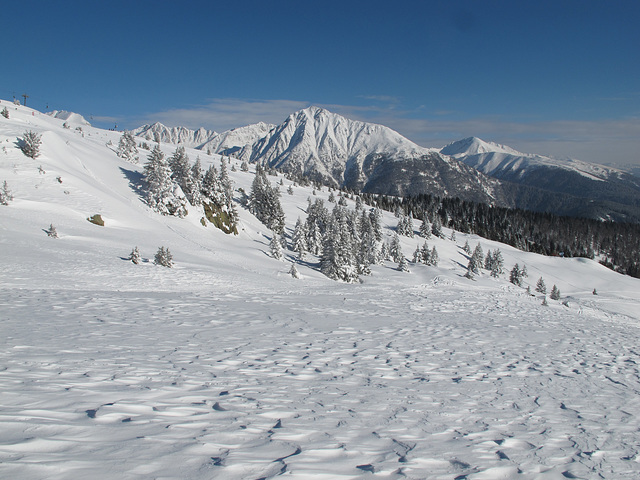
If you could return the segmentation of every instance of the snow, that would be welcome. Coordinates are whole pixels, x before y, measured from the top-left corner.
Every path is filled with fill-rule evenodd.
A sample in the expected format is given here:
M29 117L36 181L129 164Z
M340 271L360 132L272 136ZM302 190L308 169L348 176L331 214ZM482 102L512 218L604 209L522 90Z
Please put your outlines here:
M639 280L617 274L590 260L542 257L457 231L457 240L429 239L440 255L439 268L410 264L411 273L398 272L392 263L372 267L373 273L360 284L335 283L319 273L315 256L297 264L301 280L288 275L294 253L286 249L284 262L269 257L270 232L240 206L240 234L232 237L199 222L203 212L193 208L185 219L160 216L148 209L135 187L143 167L124 162L113 153L121 134L85 126L82 131L63 129L63 121L3 100L11 118L0 117L0 182L6 180L16 199L0 210L0 478L183 479L252 479L282 477L296 479L486 479L639 478L638 436L640 417ZM461 249L467 240L472 248L479 242L485 252L500 247L507 267L526 264L532 291L539 277L560 288L563 301L543 300L484 271L473 282L463 277L468 259ZM312 189L295 186L289 196L287 179L281 188L288 235L304 210ZM34 160L23 156L15 142L27 129L43 135L40 156ZM160 245L171 248L176 268L153 266L153 255ZM242 172L229 172L236 186L249 190L253 174ZM401 237L402 249L407 257L425 239ZM204 168L220 159L187 147L192 163L199 154ZM125 259L136 244L145 261L137 266ZM385 235L391 236L398 219L384 212ZM87 222L86 218L99 212L105 220L104 228ZM54 223L61 238L52 239L42 230ZM162 143L163 153L171 154L176 146ZM329 208L327 190L316 192ZM140 150L141 164L148 152Z

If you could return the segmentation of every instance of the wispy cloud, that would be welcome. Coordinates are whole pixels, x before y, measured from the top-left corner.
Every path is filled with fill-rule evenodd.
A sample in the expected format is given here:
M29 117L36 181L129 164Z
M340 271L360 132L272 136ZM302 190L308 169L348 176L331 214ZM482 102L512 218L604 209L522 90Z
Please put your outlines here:
M232 99L212 99L208 104L185 108L150 113L135 119L131 119L132 126L148 123L160 122L168 126L183 126L191 128L205 127L220 132L241 126L261 122L276 124L283 122L290 113L310 106L308 102L288 100L258 100Z
M619 164L640 162L640 118L631 118L611 120L573 121L563 120L531 122L517 121L502 117L461 117L461 112L429 112L427 108L408 109L394 108L382 104L396 98L388 96L361 96L374 101L369 104L361 105L315 104L351 119L381 124L391 128L418 144L429 147L440 147L459 139L470 136L477 136L487 140L505 144L524 152L577 158L590 162ZM132 121L132 126L159 121L169 126L203 127L220 131L259 122L279 124L291 113L310 106L312 102L288 100L212 99L208 104L193 107L150 113Z

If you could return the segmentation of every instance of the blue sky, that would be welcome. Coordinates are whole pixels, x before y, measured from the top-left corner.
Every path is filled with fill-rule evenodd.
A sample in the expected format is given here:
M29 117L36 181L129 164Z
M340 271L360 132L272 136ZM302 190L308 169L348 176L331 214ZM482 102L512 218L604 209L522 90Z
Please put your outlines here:
M95 126L129 128L152 122L222 130L260 121L280 123L294 110L317 104L350 118L385 124L421 145L437 147L470 135L509 145L526 152L569 156L599 163L640 163L640 1L587 1L480 1L350 1L156 1L9 1L3 2L2 65L0 69L0 99L29 94L28 105L41 110L64 109L84 114Z

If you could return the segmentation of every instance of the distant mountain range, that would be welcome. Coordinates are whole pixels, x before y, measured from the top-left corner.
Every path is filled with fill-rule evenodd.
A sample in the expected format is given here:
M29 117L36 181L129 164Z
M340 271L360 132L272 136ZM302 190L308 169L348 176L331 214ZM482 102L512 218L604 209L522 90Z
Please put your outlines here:
M428 194L551 213L621 221L640 222L640 178L621 170L571 159L557 159L545 156L521 153L510 147L471 137L450 144L441 149L421 147L386 126L351 120L318 107L310 107L291 114L281 125L255 124L219 133L203 129L191 130L181 127L167 127L159 123L136 128L132 133L143 138L187 146L218 154L230 155L255 163L261 163L295 175L302 175L319 182L358 191L402 196Z

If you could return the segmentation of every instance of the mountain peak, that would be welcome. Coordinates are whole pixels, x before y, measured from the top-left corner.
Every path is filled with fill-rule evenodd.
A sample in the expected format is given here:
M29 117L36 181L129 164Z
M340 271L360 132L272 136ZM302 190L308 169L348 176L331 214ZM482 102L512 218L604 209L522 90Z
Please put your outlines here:
M507 146L492 142L488 142L476 137L472 136L453 142L441 149L440 153L454 157L459 156L474 155L488 153L503 153L522 156L523 154L512 148Z

